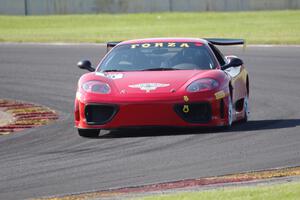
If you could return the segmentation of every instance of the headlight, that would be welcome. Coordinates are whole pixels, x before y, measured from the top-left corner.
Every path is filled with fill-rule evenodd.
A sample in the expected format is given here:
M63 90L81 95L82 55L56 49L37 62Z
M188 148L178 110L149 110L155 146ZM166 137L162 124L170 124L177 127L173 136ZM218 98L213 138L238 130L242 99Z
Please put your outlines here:
M82 84L82 89L87 92L102 94L109 94L111 91L110 86L107 84L103 82L99 81L89 81Z
M204 79L199 79L193 82L188 86L186 90L189 92L193 92L206 91L214 89L218 87L219 85L219 84L216 80L209 78L202 78Z

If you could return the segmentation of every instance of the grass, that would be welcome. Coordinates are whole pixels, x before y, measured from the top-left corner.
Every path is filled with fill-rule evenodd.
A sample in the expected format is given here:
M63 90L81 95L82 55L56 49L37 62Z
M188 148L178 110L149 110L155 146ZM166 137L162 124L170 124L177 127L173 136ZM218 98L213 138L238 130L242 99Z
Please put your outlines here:
M213 12L191 13L165 13L131 14L121 14L113 15L109 14L89 15L70 15L48 16L0 16L0 42L97 42L95 43L117 40L151 37L217 37L240 38L246 39L248 43L257 44L300 44L300 10L295 10L291 11L270 11L248 12Z
M168 195L152 196L143 198L135 199L136 200L300 200L300 182L295 183L281 184L276 185L258 186L246 187L242 187L222 189L218 189L199 192L184 192L176 194Z

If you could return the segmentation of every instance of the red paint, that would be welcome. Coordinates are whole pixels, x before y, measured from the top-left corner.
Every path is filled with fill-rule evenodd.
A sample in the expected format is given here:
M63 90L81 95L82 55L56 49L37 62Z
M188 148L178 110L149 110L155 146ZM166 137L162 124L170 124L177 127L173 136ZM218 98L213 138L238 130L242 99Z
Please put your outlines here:
M242 65L240 75L233 78L229 76L221 69L219 63L216 68L217 69L201 70L185 70L163 71L139 71L109 72L105 75L114 74L122 74L122 78L112 79L94 72L83 75L79 80L77 92L74 109L75 125L77 128L100 129L110 129L131 126L171 126L190 127L213 126L222 126L228 123L229 85L230 81L234 89L232 97L234 102L247 96L246 86L247 70ZM173 109L176 104L200 103L198 102L205 102L209 103L212 109L212 119L206 123L190 123L181 118ZM86 124L85 107L89 104L109 104L118 106L118 111L111 120L102 125L90 125ZM161 42L191 42L203 45L211 52L212 51L205 40L186 38L158 38L154 39L147 39L126 41L117 45L127 44ZM219 83L218 87L211 90L192 93L186 91L186 88L194 81L202 78L210 78L214 79ZM111 90L110 94L99 94L87 92L82 89L82 85L88 81L97 81L108 84ZM159 87L154 90L146 91L136 87L131 87L143 83L157 83L169 85L163 87ZM221 117L220 103L221 99L216 99L215 93L223 90L225 94L224 101L224 117ZM243 112L233 112L233 121L238 120L243 118ZM184 102L184 96L188 96L189 102ZM213 62L218 63L216 57Z
M255 180L255 178L249 177L239 177L235 178L229 177L231 178L221 177L217 177L213 178L208 178L192 179L177 181L165 183L154 184L142 186L132 187L126 188L114 189L106 191L101 191L96 193L100 195L103 194L107 194L109 193L116 194L125 193L123 194L132 193L137 193L152 192L169 190L176 189L181 189L195 187L212 185L219 184L232 183L245 182Z

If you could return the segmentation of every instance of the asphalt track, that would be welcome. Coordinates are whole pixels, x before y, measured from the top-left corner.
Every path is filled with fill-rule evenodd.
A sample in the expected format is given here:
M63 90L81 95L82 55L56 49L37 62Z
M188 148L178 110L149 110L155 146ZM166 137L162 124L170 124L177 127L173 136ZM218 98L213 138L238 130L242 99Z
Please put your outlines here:
M210 130L182 130L170 129L136 130L111 132L103 131L98 139L87 139L79 137L73 126L73 101L78 77L85 72L76 68L77 61L85 57L96 63L105 51L103 45L47 45L25 44L0 44L0 98L9 98L32 102L44 105L57 110L60 114L60 120L53 124L28 130L15 134L0 137L0 199L21 199L75 193L156 183L193 178L212 176L270 168L293 166L300 166L300 47L248 47L244 53L240 47L226 47L227 54L235 54L241 57L247 65L250 74L251 116L248 124L235 124L230 131Z

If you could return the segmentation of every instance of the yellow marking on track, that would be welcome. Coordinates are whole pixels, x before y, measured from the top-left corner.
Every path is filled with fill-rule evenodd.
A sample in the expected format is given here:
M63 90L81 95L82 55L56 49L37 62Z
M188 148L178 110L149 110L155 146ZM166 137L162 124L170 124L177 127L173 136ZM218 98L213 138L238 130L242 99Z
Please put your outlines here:
M25 113L40 112L46 111L49 110L44 108L38 107L30 107L28 108L13 108L6 110L10 113L16 114Z

